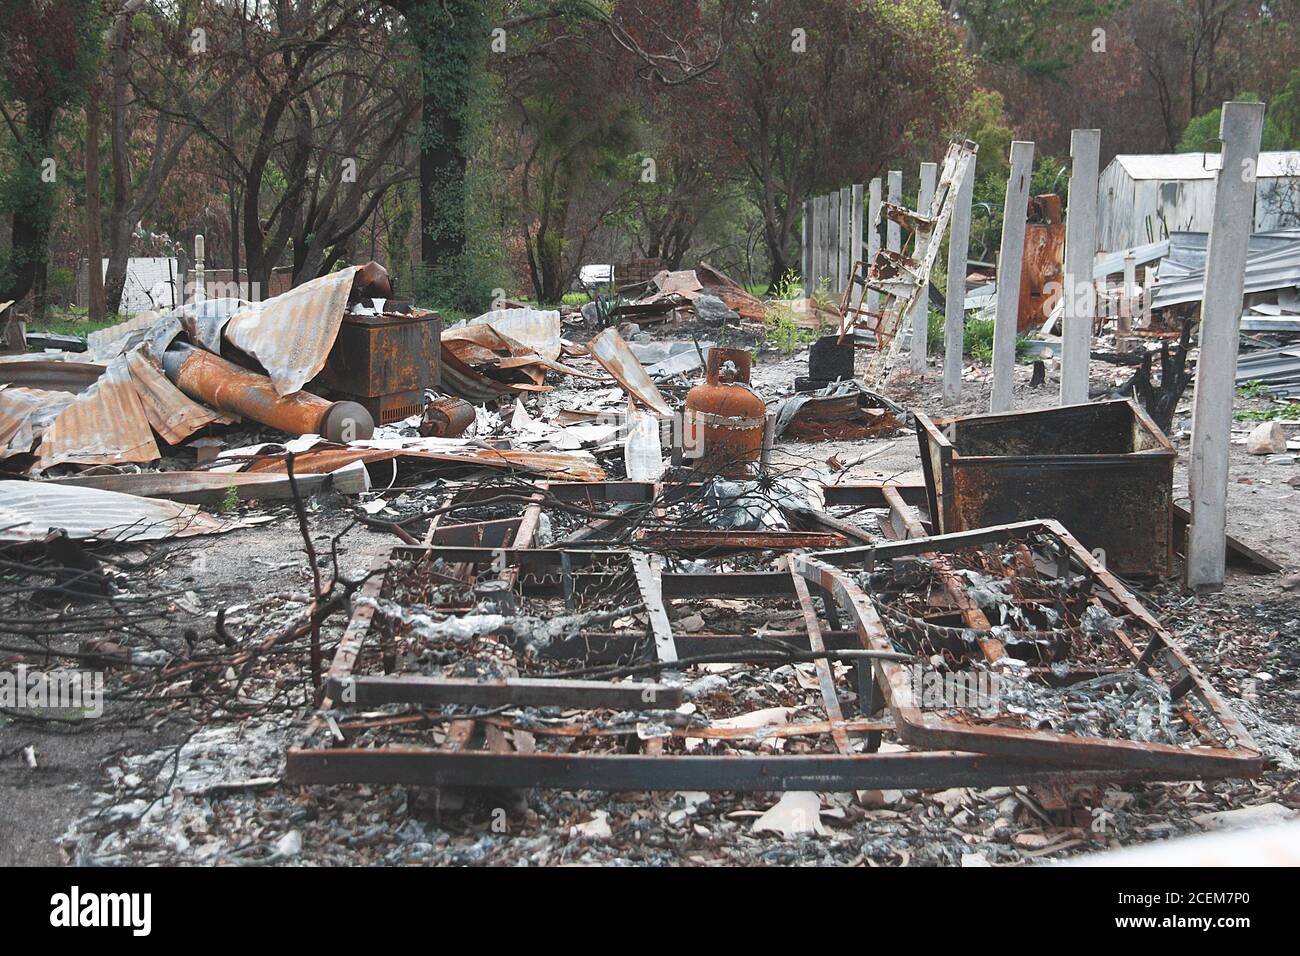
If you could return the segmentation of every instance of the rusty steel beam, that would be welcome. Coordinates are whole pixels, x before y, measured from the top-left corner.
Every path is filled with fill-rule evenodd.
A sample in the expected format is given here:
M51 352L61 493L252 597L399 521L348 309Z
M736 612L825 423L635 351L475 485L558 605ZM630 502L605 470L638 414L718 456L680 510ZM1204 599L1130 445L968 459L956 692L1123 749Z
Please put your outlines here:
M643 530L636 533L634 539L677 551L691 552L704 551L716 552L746 550L830 549L846 546L850 540L838 532L763 531L723 531L687 529L676 531Z
M436 706L454 704L495 707L504 705L542 707L546 706L630 709L674 709L682 703L682 687L653 683L592 681L565 679L514 678L486 681L469 678L434 677L415 674L389 676L351 676L329 684L327 692L331 699L358 705L378 705L407 703Z
M932 789L1015 785L1118 782L1162 779L1159 773L1055 767L1041 762L987 754L945 752L761 756L585 755L581 754L454 752L407 748L288 749L285 780L292 784L351 784L484 787L670 791L680 790L727 791L756 791L880 789Z
M814 663L824 708L832 726L831 734L837 750L844 754L851 753L851 745L847 734L842 726L844 718L835 683L833 667L828 659L820 658ZM815 652L822 652L826 650L816 612L811 599L807 582L801 575L791 574L808 633L809 647Z

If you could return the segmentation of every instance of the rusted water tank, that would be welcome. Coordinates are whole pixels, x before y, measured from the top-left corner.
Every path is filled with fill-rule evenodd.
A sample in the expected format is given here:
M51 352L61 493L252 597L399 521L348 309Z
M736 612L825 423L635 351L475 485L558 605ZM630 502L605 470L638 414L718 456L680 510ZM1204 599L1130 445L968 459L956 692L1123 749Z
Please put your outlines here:
M698 471L730 477L747 477L761 457L766 409L764 401L750 389L751 355L747 350L714 347L709 350L706 362L706 382L690 390L686 396L683 420L683 455Z

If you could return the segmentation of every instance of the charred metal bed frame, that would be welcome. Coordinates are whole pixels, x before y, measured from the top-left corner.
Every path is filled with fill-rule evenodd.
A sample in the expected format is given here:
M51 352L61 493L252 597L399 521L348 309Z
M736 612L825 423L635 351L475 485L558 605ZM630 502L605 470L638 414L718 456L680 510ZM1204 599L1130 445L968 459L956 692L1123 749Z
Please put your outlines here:
M442 746L351 748L333 713L344 706L393 702L518 704L543 702L579 706L676 707L679 691L670 684L638 684L517 679L467 685L437 678L365 677L354 673L367 641L384 577L377 572L366 585L329 670L326 697L300 745L287 751L287 780L301 784L349 783L618 790L819 790L929 788L1253 776L1263 761L1249 736L1168 635L1125 589L1055 522L1030 522L976 532L790 557L786 571L715 574L663 574L650 554L632 557L621 551L529 548L536 522L525 515L510 547L461 547L433 544L439 529L431 527L429 546L395 548L389 559L439 558L448 563L493 568L509 585L563 594L565 577L609 561L632 560L651 623L645 636L583 633L550 649L554 656L596 663L622 660L652 646L661 662L743 650L771 650L752 636L675 634L662 601L685 596L796 598L807 630L785 640L808 650L893 650L878 614L844 568L880 559L1000 540L1034 529L1051 531L1106 589L1158 636L1145 648L1126 647L1141 667L1163 654L1185 675L1173 693L1195 693L1214 713L1238 747L1188 749L1127 741L1095 740L1040 732L966 727L923 713L914 705L902 665L882 660L855 661L859 716L845 717L828 658L818 659L817 670L826 721L765 727L764 735L830 735L838 753L805 755L664 755L659 736L640 742L641 752L624 754L540 753L517 731L514 751L496 721L468 716L452 720ZM876 504L891 509L891 532L901 539L925 534L920 517L906 498L918 499L917 487L853 486L832 503ZM644 500L654 491L574 487L563 492L595 501L610 494ZM877 753L881 733L889 728L917 750L904 753ZM698 728L672 730L673 736L753 736ZM485 750L467 749L483 728ZM823 628L813 598L820 597L828 626ZM887 706L893 720L875 718ZM384 572L391 560L381 560L374 570ZM852 627L840 627L841 613Z
M1132 663L1149 676L1157 660L1169 667L1177 679L1169 689L1173 702L1189 694L1210 711L1226 733L1229 746L1184 748L1166 744L1087 737L1039 730L970 726L918 708L908 672L898 664L879 660L875 665L880 679L886 686L899 737L909 745L930 749L948 748L1025 757L1096 767L1132 767L1184 776L1256 776L1263 770L1263 759L1256 743L1168 632L1104 566L1057 521L1031 521L940 536L792 557L796 569L834 594L838 603L851 609L868 646L882 650L894 648L888 630L867 594L841 569L854 568L867 571L894 558L921 555L936 561L941 575L952 576L944 570L943 558L965 548L1010 541L1037 533L1048 533L1061 544L1073 568L1089 575L1114 604L1150 630L1150 640L1141 648L1124 628L1115 629L1116 643ZM990 623L953 582L947 593L962 611L966 626L988 632ZM996 659L986 645L986 657Z

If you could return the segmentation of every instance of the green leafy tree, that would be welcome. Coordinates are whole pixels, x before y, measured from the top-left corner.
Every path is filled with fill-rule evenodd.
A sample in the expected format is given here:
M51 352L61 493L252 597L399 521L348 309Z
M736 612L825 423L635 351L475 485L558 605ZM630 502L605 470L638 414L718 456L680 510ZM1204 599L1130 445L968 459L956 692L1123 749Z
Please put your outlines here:
M0 0L0 63L0 101L6 134L0 141L5 154L0 162L0 213L10 218L10 242L8 250L0 250L0 300L20 300L35 288L42 289L48 265L48 244L60 172L55 161L55 140L61 113L85 96L100 54L101 20L98 4L90 0Z
M935 0L752 0L740 18L735 41L719 68L719 131L729 139L743 163L745 188L759 213L768 256L769 282L774 286L797 262L797 232L803 199L878 175L892 158L925 149L938 157L943 140L960 131L961 106L971 84L971 71Z
M1283 150L1300 148L1300 71L1296 71L1287 86L1267 102L1261 140L1261 150ZM1194 118L1186 125L1177 147L1177 152L1218 152L1220 148L1219 137L1222 110L1221 106ZM1232 98L1239 101L1260 101L1262 97L1253 93L1242 93Z
M1043 79L1061 80L1070 66L1076 63L1090 47L1091 29L1127 4L1127 0L950 0L947 4L956 19L965 27L968 50L989 63L1015 67L1030 75Z

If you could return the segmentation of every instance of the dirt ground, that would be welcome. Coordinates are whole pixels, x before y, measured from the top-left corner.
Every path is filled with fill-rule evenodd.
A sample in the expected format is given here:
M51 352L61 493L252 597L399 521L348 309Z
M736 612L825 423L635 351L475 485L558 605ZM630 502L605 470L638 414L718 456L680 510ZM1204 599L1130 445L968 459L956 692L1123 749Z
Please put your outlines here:
M221 717L200 728L184 707L147 706L147 719L115 720L111 700L104 718L70 726L0 715L0 864L119 863L675 864L1014 865L1203 830L1203 814L1263 805L1262 815L1300 808L1295 772L1300 754L1300 595L1281 588L1281 575L1257 576L1231 570L1223 593L1199 597L1185 594L1174 581L1143 585L1138 594L1182 640L1188 652L1269 751L1277 766L1258 780L1144 785L1075 793L1062 800L1018 788L822 795L823 833L787 838L753 833L752 820L776 802L777 794L427 793L392 787L289 787L282 783L283 747L301 731L310 712L304 659L277 661L270 676L282 705L259 718ZM241 517L272 516L272 521L213 537L163 544L149 588L186 594L183 611L202 640L209 640L216 608L233 608L231 628L249 640L289 621L312 584L293 510L279 503L267 508L244 507ZM1295 460L1271 465L1234 445L1228 531L1281 561L1289 573L1300 567L1300 491L1286 482L1300 473ZM774 468L823 468L832 454L850 466L843 480L920 475L914 436L859 443L778 443ZM895 383L889 393L903 404L935 414L980 412L988 406L988 368L973 365L960 404L944 409L934 368L922 381ZM357 526L340 539L340 569L356 577L397 542L389 532ZM807 369L807 352L758 364L754 385L769 401L791 392L794 377ZM341 500L328 498L310 503L309 527L321 554L351 521ZM1046 387L1029 389L1027 366L1017 369L1016 407L1045 407L1056 403L1056 382L1050 369ZM1189 410L1175 420L1176 492L1185 503ZM1121 373L1098 362L1092 373L1095 392L1114 386ZM337 613L323 631L327 661L346 619Z

